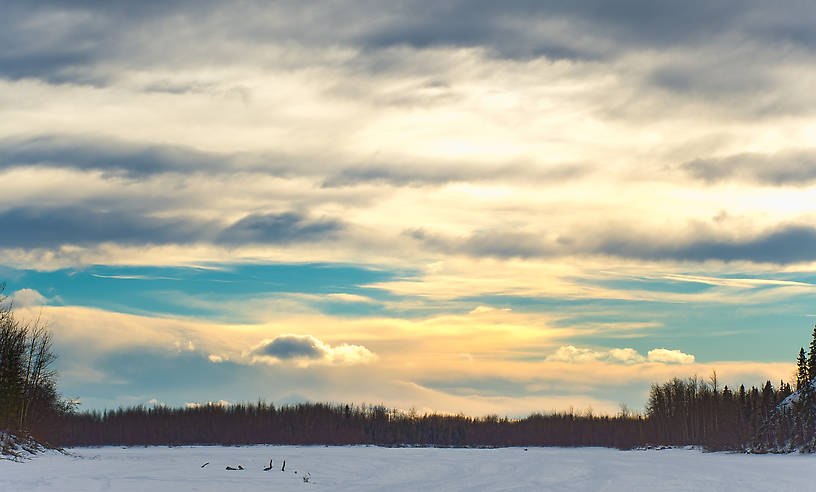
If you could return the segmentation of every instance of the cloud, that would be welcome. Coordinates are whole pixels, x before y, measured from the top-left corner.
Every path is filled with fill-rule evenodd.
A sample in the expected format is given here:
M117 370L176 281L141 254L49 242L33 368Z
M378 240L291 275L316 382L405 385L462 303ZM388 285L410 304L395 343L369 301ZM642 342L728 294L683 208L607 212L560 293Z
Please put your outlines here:
M648 352L648 359L650 362L654 362L674 364L690 364L695 362L695 356L693 355L684 353L678 350L670 350L663 348L656 348Z
M184 243L195 241L201 238L202 224L189 220L157 217L124 210L104 210L76 207L43 208L31 206L10 209L0 212L0 221L3 225L4 232L0 237L0 246L29 248L54 247L66 244L75 245L90 245L103 242L114 242L128 244L151 244Z
M336 333L366 341L365 346L380 355L369 364L332 363L324 359L302 358L279 359L241 350L250 347L261 348L268 343L256 344L270 329L269 325L226 325L209 322L118 314L93 309L57 306L49 309L49 318L58 336L58 352L71 370L61 374L65 394L102 395L104 404L95 396L87 400L88 408L114 407L123 403L111 401L124 395L138 395L131 405L154 397L173 406L187 402L205 402L214 393L228 401L245 401L250 394L277 401L282 396L296 391L312 401L381 401L390 406L415 407L477 415L493 412L528 413L527 398L533 398L539 411L583 405L587 398L609 399L613 413L617 402L624 401L631 406L642 406L649 383L718 370L725 385L789 377L791 362L757 363L744 361L691 362L679 351L672 356L659 351L643 364L631 348L585 348L577 345L560 351L562 360L542 360L543 345L571 334L561 330L547 330L553 319L546 313L483 312L471 315L405 320L382 318L353 320L320 316L298 317L274 322L292 332L305 326L314 334L300 353L327 353L319 342ZM195 339L198 352L174 352L175 340ZM398 391L413 383L443 389L432 394ZM230 358L214 365L206 355L216 353ZM89 381L88 370L101 371L99 378ZM482 380L482 385L468 382ZM272 377L277 383L267 384Z
M517 181L560 182L580 177L591 171L588 165L569 163L552 164L540 169L523 162L504 163L475 166L470 162L453 159L444 162L402 157L372 159L361 162L358 157L346 155L333 155L327 163L325 157L302 152L289 154L264 151L219 152L201 150L192 146L123 140L103 134L44 134L31 137L16 137L0 139L0 169L39 168L43 169L52 168L102 172L105 177L123 177L134 180L144 180L153 176L178 173L188 176L201 175L207 176L246 173L285 178L310 177L320 181L323 188L344 187L383 183L395 186L438 186L450 183L482 181Z
M54 134L25 138L7 138L0 141L0 168L29 167L52 167L102 171L109 174L134 178L169 172L200 173L212 172L234 161L235 157L212 152L202 152L186 146L162 144L138 144L100 135L95 136L79 135Z
M48 299L34 289L26 288L25 289L21 289L13 293L12 297L12 301L15 307L22 308L45 305L47 303Z
M447 254L504 259L546 259L555 257L600 255L651 261L685 261L704 262L714 260L726 262L743 261L759 263L786 264L816 261L816 227L806 224L789 223L779 225L751 235L728 235L728 230L717 230L706 225L693 224L688 230L668 230L659 236L628 227L615 228L607 226L600 227L591 235L582 235L583 231L554 237L544 233L522 232L503 229L480 231L461 237L452 237L427 232L423 229L408 230L404 235L420 242L425 248Z
M329 299L334 300L351 303L374 303L375 301L369 297L359 295L355 294L341 293L331 293L326 295Z
M332 187L351 186L368 183L384 183L394 186L436 186L452 183L489 181L494 182L532 181L541 182L561 182L585 176L590 170L589 166L576 164L555 164L542 168L523 163L476 166L469 162L419 162L394 163L384 162L379 163L349 164L345 167L328 175L323 182L323 187Z
M225 227L216 222L193 217L169 218L133 210L96 208L89 206L47 207L19 207L0 212L0 221L3 225L4 234L0 235L0 247L47 248L56 248L62 245L90 246L108 242L129 245L208 243L234 246L249 244L285 244L316 241L332 238L345 227L340 221L325 218L314 221L296 212L287 212L276 214L250 214Z
M644 0L637 0L612 7L601 1L580 2L518 0L498 5L490 1L437 3L424 0L405 2L381 2L375 6L363 1L348 0L304 10L298 2L245 2L239 11L213 2L180 2L176 4L131 6L85 3L77 4L58 2L3 6L0 43L8 47L0 58L0 75L14 79L36 77L55 83L69 82L104 83L104 69L129 54L129 64L143 69L156 63L156 58L168 57L183 65L210 56L219 61L229 60L218 40L225 39L247 51L283 43L310 46L346 46L370 52L402 45L421 49L439 47L482 47L496 57L522 59L544 56L555 59L593 59L628 47L699 43L728 30L739 29L740 16L733 14L744 10L762 14L761 5L695 2L656 5ZM778 25L797 17L777 14ZM177 39L177 45L167 45L169 39ZM305 29L318 24L322 29Z
M351 364L366 363L373 360L377 357L364 346L344 344L333 347L310 335L280 335L274 339L266 339L250 351L252 363L258 362L273 363L293 361L299 365L306 366L314 363L337 364Z
M81 79L81 71L75 68L92 66L104 51L106 45L94 37L109 31L105 26L95 22L89 12L56 4L47 5L47 2L38 6L4 5L0 11L0 41L6 48L0 55L0 74L11 79L34 77L56 83Z
M489 306L479 305L468 313L470 315L491 315L499 313L507 313L512 310L509 308L505 308L499 309Z
M645 357L632 348L615 348L597 351L587 348L579 348L572 345L560 346L553 354L547 356L546 360L552 362L588 362L597 361L628 364L641 364L647 362L669 364L691 364L695 362L694 355L684 353L678 350L670 350L663 348L651 349Z
M400 65L395 56L377 56L406 46L414 50L477 49L494 58L522 61L543 57L553 60L594 61L614 59L630 52L679 48L692 53L722 50L721 43L730 40L770 47L791 47L798 51L811 52L816 44L807 19L813 19L813 6L800 2L782 9L760 2L721 1L714 4L700 0L674 3L657 3L641 0L612 5L600 0L582 2L517 0L498 4L486 0L437 3L424 0L370 3L365 1L347 0L304 10L298 2L244 2L240 11L212 2L183 2L159 6L131 6L53 2L5 6L0 16L0 44L9 47L0 58L0 75L14 80L34 77L54 83L110 83L111 73L127 55L127 65L143 72L161 65L185 67L207 60L210 64L237 65L253 61L257 64L271 62L264 53L280 45L308 49L330 46L361 53L348 63L379 73ZM659 77L678 85L676 72ZM174 91L178 84L166 84Z
M499 5L491 1L434 3L418 0L396 13L385 7L385 20L373 26L361 39L368 48L403 45L421 48L445 46L469 47L483 46L497 57L525 59L542 56L557 59L595 59L627 49L642 47L661 47L680 44L696 44L719 37L722 33L741 29L742 16L736 14L747 9L756 12L758 6L727 2L715 4L701 1L685 2L681 4L655 3L642 0L613 5L600 0L576 3L556 0L541 2L525 0L505 2Z
M764 263L786 264L816 260L816 228L806 225L789 224L767 231L752 237L719 239L720 238L696 238L682 239L671 243L634 235L623 234L605 239L589 252L616 256L649 260L678 260L703 262L708 260L731 261L746 261Z
M547 357L547 361L566 362L579 362L595 360L599 360L607 357L608 353L593 350L585 348L578 348L572 345L568 345L559 347L556 352Z
M258 347L253 350L253 353L257 355L268 356L283 360L297 358L320 359L328 356L329 350L323 343L311 336L284 335L271 340L266 340Z
M270 176L309 176L322 173L317 157L306 154L292 155L268 151L244 151L222 152L211 150L204 150L188 145L163 143L154 141L144 142L120 138L103 133L96 134L49 133L23 137L16 136L0 139L0 169L29 168L55 168L102 172L105 177L123 177L134 180L144 180L152 176L176 173L188 176L199 175L232 174L238 172L254 173Z
M292 212L278 214L251 214L239 220L219 234L217 241L224 244L270 243L275 244L285 243L317 241L330 239L345 227L341 222L328 219L310 220L303 216Z
M796 150L787 150L772 154L764 153L742 153L716 158L701 158L684 163L681 168L696 178L712 183L726 181L747 181L770 186L778 186L782 185L803 187L811 185L816 179L816 149L798 149Z
M631 348L614 348L609 350L609 355L611 360L618 361L625 363L639 363L644 362L645 358L635 350Z
M405 231L405 235L421 242L427 248L449 254L465 254L476 257L513 258L528 258L552 256L559 254L559 246L547 243L542 235L520 231L504 230L488 230L478 231L464 237L454 238L428 232L422 228Z
M210 406L221 407L226 407L232 405L232 403L228 401L222 399L217 401L208 401L205 403L189 402L184 405L188 408L198 408Z

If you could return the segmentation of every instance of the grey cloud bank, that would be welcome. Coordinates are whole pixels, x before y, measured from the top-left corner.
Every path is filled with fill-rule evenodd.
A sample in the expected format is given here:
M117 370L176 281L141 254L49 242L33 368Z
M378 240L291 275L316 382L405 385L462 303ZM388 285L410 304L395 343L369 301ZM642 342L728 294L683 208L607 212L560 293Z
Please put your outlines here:
M751 181L771 186L787 185L792 186L809 186L816 178L816 149L795 149L774 154L752 153L745 153L716 158L701 158L683 164L682 168L693 176L708 182L713 183L732 180Z
M29 167L52 167L102 171L110 174L138 178L162 173L175 172L193 173L198 172L216 172L221 167L229 163L229 157L199 151L185 146L152 144L142 145L134 144L100 136L44 135L28 138L3 139L0 143L0 168Z
M723 237L711 230L703 230L670 240L630 229L614 231L601 229L591 237L580 238L576 236L564 235L551 240L544 234L498 231L478 232L463 238L453 238L429 233L421 229L406 232L407 236L422 242L429 248L451 254L459 253L476 257L489 257L505 259L550 258L573 256L601 255L647 261L684 261L703 262L713 260L727 262L743 261L760 263L785 264L816 261L816 227L798 224L786 224L757 234L740 237Z
M0 213L5 233L0 236L0 246L15 248L58 248L65 245L76 245L85 246L109 242L131 245L170 244L183 244L207 242L226 245L255 244L282 244L314 241L327 238L343 229L341 222L325 219L314 221L293 212L278 214L251 214L226 227L214 221L206 221L190 217L168 218L154 216L124 209L102 210L89 206L81 207L39 208L35 207L13 208Z
M4 6L5 39L13 49L3 58L7 71L17 76L38 73L36 66L62 68L121 54L119 50L134 49L134 42L120 42L127 38L146 41L124 27L149 28L179 22L195 23L212 30L214 35L223 35L246 42L279 42L297 40L313 44L345 43L370 48L405 44L421 48L435 45L450 46L485 46L503 56L535 56L572 57L597 55L617 46L663 47L684 44L697 45L736 31L758 39L812 47L816 38L808 27L816 12L811 2L793 0L771 4L754 1L723 1L657 2L642 0L611 2L596 0L573 2L560 0L540 1L518 0L499 3L481 0L438 3L426 0L404 2L343 1L325 5L304 5L300 2L242 2L228 8L218 2L177 2L161 5L124 2L42 2ZM580 37L534 28L547 20L571 27L569 31L585 33ZM572 44L588 36L598 40L607 40L606 45L579 48ZM322 26L318 29L299 29L307 23ZM49 28L52 35L36 38L39 34ZM37 43L21 43L32 39L38 39Z
M282 214L253 214L241 219L220 233L217 240L222 243L231 244L262 243L282 243L327 240L343 229L341 222L325 219L310 221L295 213L284 213Z
M12 138L0 139L0 169L31 168L59 168L83 171L100 171L106 176L141 180L164 174L206 175L210 176L240 173L258 174L279 177L298 177L319 178L323 188L346 187L370 183L378 183L400 186L442 185L448 183L494 180L504 181L531 180L546 182L558 182L580 177L590 171L589 165L573 164L559 164L537 169L524 162L477 166L465 161L455 162L430 162L420 159L412 161L390 161L384 159L361 163L347 156L298 155L269 152L238 152L228 153L199 150L191 146L132 142L101 135L48 134L24 138Z

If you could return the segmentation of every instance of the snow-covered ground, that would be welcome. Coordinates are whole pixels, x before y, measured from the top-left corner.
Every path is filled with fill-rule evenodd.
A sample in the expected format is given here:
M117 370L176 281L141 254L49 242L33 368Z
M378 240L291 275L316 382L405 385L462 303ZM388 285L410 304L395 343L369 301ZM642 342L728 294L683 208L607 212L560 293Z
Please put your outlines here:
M463 449L279 446L216 447L128 448L113 447L72 449L69 456L48 452L22 464L0 460L0 492L65 491L174 491L224 491L396 490L447 491L451 490L598 491L794 491L811 490L816 482L816 457L801 455L751 455L703 452L684 449L625 451L597 448L537 448ZM243 471L227 471L226 466L244 466ZM262 471L272 459L274 467L270 472ZM281 472L282 461L286 459L286 470ZM301 478L308 473L309 483Z

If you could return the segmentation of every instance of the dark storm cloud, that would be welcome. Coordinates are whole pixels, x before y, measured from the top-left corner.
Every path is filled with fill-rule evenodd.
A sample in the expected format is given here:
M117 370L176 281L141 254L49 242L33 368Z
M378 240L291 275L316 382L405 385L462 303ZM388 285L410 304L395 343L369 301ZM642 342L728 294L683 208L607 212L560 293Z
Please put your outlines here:
M221 232L217 238L218 242L225 244L268 243L269 244L322 241L333 237L345 227L338 221L326 219L314 221L295 213L290 212L281 214L252 214L241 219Z
M681 168L696 178L712 183L716 182L736 180L754 182L767 185L779 185L808 186L816 180L816 149L799 149L772 154L752 153L744 153L718 158L697 159L683 164Z
M325 357L327 353L325 349L318 340L311 336L286 335L282 335L273 340L264 342L252 352L252 355L273 357L282 360L286 360L298 358L317 359Z

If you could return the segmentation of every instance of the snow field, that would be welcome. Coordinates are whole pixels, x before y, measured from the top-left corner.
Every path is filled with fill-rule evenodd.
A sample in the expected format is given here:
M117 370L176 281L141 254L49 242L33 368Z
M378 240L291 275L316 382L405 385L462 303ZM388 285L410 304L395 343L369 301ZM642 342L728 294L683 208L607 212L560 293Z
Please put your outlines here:
M0 460L0 492L69 491L149 491L308 491L312 490L397 491L523 490L528 491L794 491L811 490L816 480L816 457L801 455L752 455L702 452L686 449L627 451L599 448L528 448L470 449L288 446L255 446L229 447L198 446L186 447L79 448L70 450L71 455L48 453L21 464ZM226 471L226 466L244 466L244 471ZM270 459L275 463L272 471L263 472ZM311 474L308 484L300 478L307 473ZM279 471L285 458L286 471Z

